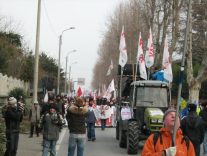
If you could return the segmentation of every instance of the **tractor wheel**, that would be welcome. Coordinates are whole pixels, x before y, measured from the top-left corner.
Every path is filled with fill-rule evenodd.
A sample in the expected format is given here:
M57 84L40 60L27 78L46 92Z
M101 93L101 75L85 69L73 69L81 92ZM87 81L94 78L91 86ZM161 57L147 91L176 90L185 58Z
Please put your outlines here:
M116 139L119 140L119 122L117 122L116 127Z
M119 133L119 146L122 148L126 148L127 147L126 142L127 144L126 136L127 138L126 131L120 130Z
M127 141L127 153L130 154L136 154L138 153L139 137L139 126L137 122L136 121L133 121L129 122L128 126Z

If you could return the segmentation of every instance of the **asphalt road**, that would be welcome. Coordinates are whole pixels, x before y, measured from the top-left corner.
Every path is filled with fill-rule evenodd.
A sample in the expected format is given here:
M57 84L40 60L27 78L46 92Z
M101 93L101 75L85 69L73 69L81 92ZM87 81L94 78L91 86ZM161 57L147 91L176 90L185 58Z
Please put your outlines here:
M115 138L115 128L106 128L103 132L100 128L96 128L96 140L95 142L87 141L85 147L84 156L128 156L126 150L127 149L120 148L118 144L118 142ZM29 134L20 134L19 145L17 153L17 156L41 156L42 154L42 145L41 147L42 141L42 135L39 137L34 136L33 138L28 138ZM68 144L69 133L67 127L65 127L61 132L60 137L57 143L56 150L57 148L57 156L67 156Z
M92 142L87 140L84 153L84 156L123 156L129 156L127 153L126 149L120 148L118 144L118 142L115 138L115 128L106 128L103 132L100 128L96 128L96 141ZM66 156L68 144L68 136L69 134L67 129L64 133L65 133L64 137L62 139L61 144L62 145L57 147L58 149L58 156ZM60 139L61 141L61 138Z

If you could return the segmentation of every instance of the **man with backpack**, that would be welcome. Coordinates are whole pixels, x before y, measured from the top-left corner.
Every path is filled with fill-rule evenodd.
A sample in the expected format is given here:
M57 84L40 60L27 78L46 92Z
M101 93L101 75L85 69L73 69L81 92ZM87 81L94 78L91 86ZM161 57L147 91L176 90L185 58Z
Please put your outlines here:
M155 133L150 135L146 141L143 149L141 155L144 156L191 156L195 156L195 153L193 145L187 137L183 136L181 129L179 128L180 126L180 122L178 119L177 124L176 128L177 126L175 144L173 142L173 135L175 119L176 111L174 108L169 108L165 113L163 119L163 121L164 127L159 130L159 132L155 132Z
M197 107L197 105L193 103L188 103L187 107L188 109L188 115L181 120L181 128L183 132L184 135L188 136L188 137L191 141L194 146L196 156L200 156L200 145L202 144L204 137L204 122L201 117L197 115L196 111Z

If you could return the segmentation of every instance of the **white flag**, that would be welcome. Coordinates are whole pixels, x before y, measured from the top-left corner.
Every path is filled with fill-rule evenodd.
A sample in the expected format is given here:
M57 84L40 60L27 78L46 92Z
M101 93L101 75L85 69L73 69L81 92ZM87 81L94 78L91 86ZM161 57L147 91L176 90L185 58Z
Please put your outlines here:
M146 67L149 68L154 64L154 50L153 46L152 35L151 29L150 27L149 33L147 46L147 50L145 55Z
M111 96L111 92L114 91L115 91L114 79L112 79L112 80L108 87L104 96L105 97L109 100Z
M111 59L111 63L108 69L106 76L109 76L110 75L113 68L113 63Z
M167 81L172 82L173 78L172 69L171 63L169 59L169 55L168 46L167 36L166 36L164 44L164 48L163 57L162 64L164 68L164 79L169 80Z
M140 31L138 46L137 60L139 64L140 77L146 80L147 80L147 74L146 70L144 57L143 50L143 42L141 37L141 33Z
M46 102L47 104L48 100L49 96L48 98L48 93L47 90L43 100L45 104Z
M121 67L124 67L127 62L128 59L127 54L126 44L125 39L124 27L123 25L120 39L119 51L120 49L119 61L119 65L121 65Z

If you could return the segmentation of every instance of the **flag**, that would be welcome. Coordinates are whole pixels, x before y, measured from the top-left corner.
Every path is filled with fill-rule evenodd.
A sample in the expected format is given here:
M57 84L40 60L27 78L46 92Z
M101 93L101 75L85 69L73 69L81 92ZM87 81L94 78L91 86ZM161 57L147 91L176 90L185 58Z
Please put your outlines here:
M82 91L80 85L77 91L77 95L79 98L82 94Z
M143 42L141 37L141 33L140 31L138 46L137 61L139 65L139 67L140 77L146 80L147 80L147 74L146 70L144 57L143 50Z
M100 97L101 96L101 92L99 87L98 91L98 95L96 96Z
M121 65L121 67L124 67L127 62L128 58L127 56L127 52L125 40L124 26L123 25L120 39L119 52L120 50L119 61L119 65Z
M170 82L172 82L173 78L172 69L171 61L170 63L169 56L168 45L167 36L166 36L164 44L164 48L163 57L162 64L164 68L164 79L165 79Z
M47 103L48 101L48 92L46 91L43 101L45 102L43 103Z
M149 68L154 64L154 50L153 46L152 35L151 29L150 27L149 33L147 46L147 50L145 55L146 67Z
M101 96L104 96L106 93L106 88L105 84L102 84L102 92Z
M104 96L105 97L109 100L111 96L111 92L115 91L114 79L112 79L112 80L108 87Z
M108 69L106 76L109 76L110 75L113 68L113 63L111 59L111 63Z

